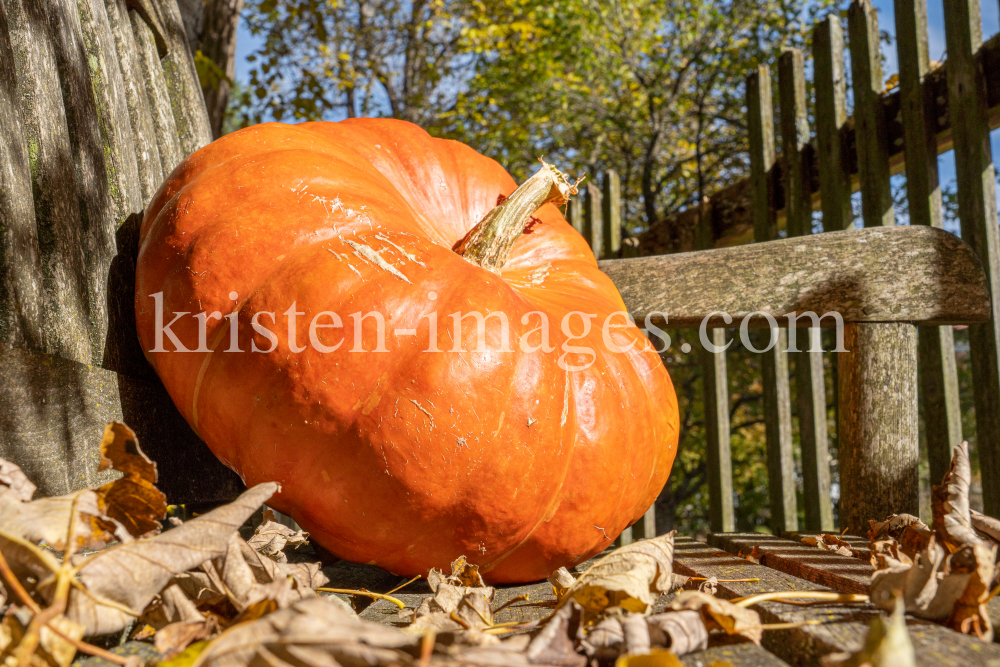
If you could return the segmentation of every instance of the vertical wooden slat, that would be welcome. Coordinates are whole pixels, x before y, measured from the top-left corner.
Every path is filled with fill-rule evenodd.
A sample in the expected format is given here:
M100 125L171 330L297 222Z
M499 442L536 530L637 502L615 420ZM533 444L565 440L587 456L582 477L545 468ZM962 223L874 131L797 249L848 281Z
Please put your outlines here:
M76 0L83 38L83 44L89 64L91 86L96 104L94 111L104 149L106 178L110 187L110 195L116 210L115 230L119 227L129 215L142 210L141 192L135 153L135 141L129 116L120 61L111 31L104 0Z
M183 158L182 150L166 82L157 51L153 34L150 28L137 12L130 10L128 14L136 44L137 54L141 75L141 80L145 82L146 92L164 176L168 175Z
M40 0L4 0L17 82L17 106L27 144L38 237L40 273L37 277L44 294L44 304L40 310L42 322L42 351L85 363L92 361L89 334L90 310L87 290L85 264L79 227L80 213L76 190L73 153L58 73L55 44L50 30L47 3Z
M104 0L110 27L113 35L125 89L125 99L134 142L140 193L140 204L144 205L149 202L161 183L164 176L146 90L143 84L135 39L124 0Z
M0 2L0 339L11 344L37 349L43 348L42 325L44 298L39 277L42 273L36 227L28 144L21 119L14 55L10 41L6 10Z
M585 231L583 199L585 195L572 198L568 205L567 214L568 220L575 230L585 237Z
M161 61L170 97L183 155L187 156L213 140L211 126L198 76L187 40L182 18L176 0L159 0L165 34L169 47L169 54Z
M846 80L844 68L844 38L839 15L833 14L818 22L814 29L813 43L816 133L823 227L824 231L839 231L851 227L853 220L851 201L851 181L842 145L841 131L847 121L846 100Z
M797 519L792 448L792 430L787 358L787 337L784 330L776 329L771 332L777 339L777 344L762 356L763 395L772 531L797 530ZM771 201L770 182L775 161L774 130L770 72L768 66L760 66L747 79L748 126L751 174L752 211L755 241L762 242L777 238L776 219Z
M814 531L834 529L830 489L830 473L826 415L826 397L822 350L818 342L819 330L804 328L798 337L807 339L799 347L802 351L795 354L795 375L802 464L805 529ZM779 88L784 182L786 198L786 224L789 237L810 234L812 226L812 209L809 189L808 156L810 134L806 104L806 92L802 53L797 49L788 49L781 54L779 61ZM790 335L800 333L792 329Z
M883 85L881 63L880 38L876 13L869 0L854 0L847 11L850 42L854 99L854 122L858 161L858 170L862 196L862 216L866 227L895 224L893 201L890 187L889 144L886 114L882 101Z
M864 535L871 517L884 518L894 513L917 514L919 501L918 474L919 453L918 446L916 327L910 324L889 323L883 324L849 323L845 325L844 347L848 352L839 353L840 437L839 461L841 486L840 527L856 535Z
M942 227L942 203L938 177L937 144L933 91L924 85L929 66L926 0L895 0L895 15L900 88L906 157L906 174L910 224ZM948 326L936 327L920 327L918 333L918 374L928 453L930 478L934 483L943 478L949 467L953 448L961 443L962 434L957 372L952 328Z
M969 332L976 420L976 442L983 486L984 513L1000 517L1000 328L996 325L1000 306L1000 239L998 235L994 166L992 160L984 74L975 56L982 43L982 26L979 0L944 0L950 116L955 157L959 215L961 222L962 237L978 255L986 272L992 300L993 318L990 322L970 326Z
M76 0L51 0L46 3L54 38L55 50L74 160L80 216L77 222L85 260L84 273L90 310L90 331L91 363L101 364L106 346L108 315L107 280L108 270L116 252L115 234L117 211L111 195L117 183L109 180L109 170L127 170L123 160L118 166L107 164L117 158L121 159L124 148L113 136L102 136L99 118L107 109L100 109L92 80L96 62L90 58L85 48L79 10ZM118 154L108 154L112 146ZM123 208L127 198L122 196Z
M607 258L618 257L621 246L621 197L620 178L615 170L607 170L604 174L602 189L603 193L602 201L603 205L602 213L603 223L603 255Z
M702 371L704 411L706 428L706 464L709 501L709 527L712 532L731 532L735 530L733 497L728 375L725 349L713 354L704 344L699 344ZM696 238L697 250L707 250L714 246L711 227L711 204L707 202L702 207ZM706 329L709 342L717 348L725 348L725 330L720 328Z
M586 194L584 204L584 235L593 250L595 257L600 259L602 255L603 236L602 207L602 194L600 189L595 183L588 183L586 187Z

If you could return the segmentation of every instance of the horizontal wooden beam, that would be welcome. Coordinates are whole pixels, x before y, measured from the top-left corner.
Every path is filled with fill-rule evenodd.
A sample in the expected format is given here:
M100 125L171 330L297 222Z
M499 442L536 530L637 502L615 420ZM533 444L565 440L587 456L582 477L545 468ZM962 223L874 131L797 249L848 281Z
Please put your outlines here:
M708 326L737 326L751 313L750 327L768 327L765 311L786 327L788 314L837 312L845 322L909 322L917 324L964 324L986 321L990 315L987 287L980 262L963 240L941 229L919 226L899 226L835 232L705 251L601 261L598 266L615 282L630 313L641 324L649 314L661 327L665 319L671 327L696 328L708 317ZM835 326L834 318L826 317L821 326ZM809 326L809 318L801 318L796 325ZM720 313L726 313L734 319L730 325Z

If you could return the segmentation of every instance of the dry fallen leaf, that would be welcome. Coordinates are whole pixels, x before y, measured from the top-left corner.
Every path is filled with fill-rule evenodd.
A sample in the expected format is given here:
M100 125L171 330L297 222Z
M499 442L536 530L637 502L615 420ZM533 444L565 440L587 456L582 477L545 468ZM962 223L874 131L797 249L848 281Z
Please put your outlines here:
M975 510L970 510L970 514L972 526L978 531L986 536L995 543L1000 544L1000 520L985 515Z
M554 590L554 594L557 599L561 599L566 592L575 583L576 579L565 567L560 567L547 578L547 581L552 584Z
M856 655L832 654L824 657L821 662L824 667L916 667L915 652L907 630L902 601L897 601L893 606L893 612L888 618L881 616L873 620L864 646Z
M893 514L884 521L879 522L875 521L869 521L870 527L867 535L870 542L876 542L883 541L890 538L894 539L898 539L907 526L915 526L924 530L929 530L929 527L925 524L917 517L907 514Z
M583 667L588 662L586 657L577 652L575 642L580 633L582 607L571 600L558 609L550 616L542 630L532 639L525 652L529 664L560 665L566 667ZM618 656L617 648L612 655Z
M691 610L700 612L706 627L710 630L717 628L722 630L731 635L741 635L759 645L763 632L758 614L753 610L737 606L727 601L697 591L682 591L676 595L670 606L675 611Z
M300 601L288 608L269 614L258 620L237 625L222 634L201 652L193 667L245 667L252 664L272 667L356 665L414 665L420 650L421 637L406 633L394 628L359 619L347 604L335 597L315 597Z
M106 426L100 446L101 458L98 470L113 469L123 473L123 477L96 489L101 509L104 514L122 525L132 537L137 538L159 533L161 529L160 521L165 518L167 510L166 496L155 485L157 478L157 466L140 450L135 433L122 422L112 422Z
M706 649L708 645L709 635L705 624L699 611L693 610L686 610L653 615L647 618L651 641L652 645L667 648L673 653L680 656Z
M308 543L308 533L301 530L296 530L275 521L273 512L268 508L264 513L264 521L255 529L255 533L247 542L251 548L279 563L287 563L287 556L284 551L286 546L296 547Z
M616 550L596 562L579 577L568 590L563 600L572 599L579 603L589 615L598 614L610 607L618 607L634 613L647 613L658 596L671 588L674 535L673 531L665 535L650 539L637 541Z
M820 533L816 536L809 536L801 538L802 543L819 548L823 550L843 556L856 557L856 550L849 543L834 535Z
M897 594L901 594L907 612L929 620L943 620L949 617L957 600L961 597L969 578L969 574L947 574L950 554L933 538L927 548L915 556L912 564L906 564L887 556L883 558L884 566L873 574L870 592L871 601L882 610L891 611L895 608Z
M141 613L174 576L198 566L205 561L225 554L231 536L279 487L274 483L264 483L245 492L231 504L220 507L157 536L114 546L75 561L79 584L71 590L66 616L85 627L87 636L120 631ZM51 602L56 591L49 587L41 593Z
M949 545L954 547L980 542L979 538L972 526L969 503L969 489L971 482L971 467L968 454L968 443L964 442L960 445L955 447L950 468L943 479L941 485L934 485L932 491L932 507L935 529L941 533Z

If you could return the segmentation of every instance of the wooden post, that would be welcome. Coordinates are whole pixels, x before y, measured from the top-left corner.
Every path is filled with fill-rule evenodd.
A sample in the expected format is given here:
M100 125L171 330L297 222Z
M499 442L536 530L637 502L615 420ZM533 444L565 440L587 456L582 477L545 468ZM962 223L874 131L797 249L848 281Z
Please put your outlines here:
M991 295L993 316L990 322L969 326L976 419L976 440L983 486L984 513L1000 517L1000 330L996 324L1000 309L1000 243L996 205L995 174L991 153L984 74L975 55L982 43L982 27L979 0L945 0L944 9L945 18L950 116L955 155L959 213L963 238L979 257L986 272Z
M706 432L706 461L709 502L709 527L712 532L731 532L735 530L733 499L728 377L725 350L714 353L701 343L700 350L703 384L703 395ZM710 203L706 201L703 205L696 237L698 250L705 250L714 246L710 222L711 214ZM717 348L725 347L725 328L708 328L707 333L709 342Z
M889 142L886 117L882 99L883 87L881 61L880 38L876 13L869 0L854 0L848 9L848 20L853 78L855 135L858 159L858 169L862 194L862 213L865 226L895 225L893 201L890 187Z
M795 493L790 398L787 359L787 337L784 329L777 329L777 345L762 355L764 417L767 443L767 458L772 530L777 534L797 529L796 497ZM774 130L770 72L768 66L760 66L747 78L747 96L752 205L755 241L764 242L777 238L776 220L773 209L770 182L775 161Z
M819 341L819 329L802 329L806 339L795 359L795 377L801 448L805 520L805 529L813 531L828 531L833 529L833 517L830 490L830 470L826 415L826 397L822 347ZM802 53L797 49L788 49L781 54L779 62L779 93L786 201L786 224L789 237L806 235L812 232L812 208L809 187L809 129ZM788 335L799 333L792 328Z
M895 0L895 13L899 67L899 77L906 156L906 173L910 223L942 227L942 204L938 176L937 147L937 129L935 121L933 91L925 86L925 78L929 71L927 16L926 0ZM962 433L956 364L952 326L920 327L918 338L918 372L930 471L930 481L937 484L949 469L953 448L961 443Z
M585 233L583 207L583 199L585 195L581 195L571 199L568 205L567 214L568 220L573 227L577 231L586 238Z
M839 455L841 478L841 527L863 532L869 519L882 520L889 513L919 513L917 463L919 459L916 360L916 330L912 324L847 324L846 352L839 353ZM848 12L855 105L854 121L865 227L894 225L888 153L889 147L882 93L881 56L877 18L869 0L854 0Z
M916 327L905 323L848 323L845 327L845 352L840 353L839 393L842 404L840 415L840 453L841 504L840 525L852 534L863 535L870 519L881 520L894 513L918 513L918 421L917 416Z
M595 183L587 183L586 188L586 194L584 200L584 235L591 247L596 258L600 259L602 255L603 235L604 227L602 219L603 197L600 189Z
M621 246L621 192L619 176L615 170L607 170L604 175L603 182L602 212L603 226L603 255L608 258L618 257Z
M813 36L814 82L816 100L815 111L817 134L817 146L823 227L824 231L839 231L852 227L853 215L851 204L851 180L842 145L841 132L847 120L846 103L846 79L844 69L844 37L839 16L833 13L815 25Z

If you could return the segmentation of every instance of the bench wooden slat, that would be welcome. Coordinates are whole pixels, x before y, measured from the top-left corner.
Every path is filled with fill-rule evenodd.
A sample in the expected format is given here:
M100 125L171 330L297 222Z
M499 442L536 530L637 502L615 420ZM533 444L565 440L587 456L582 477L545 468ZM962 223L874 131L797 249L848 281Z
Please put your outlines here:
M663 323L663 313L667 313L670 326L696 328L710 315L707 326L727 326L721 313L728 313L737 324L750 313L765 310L785 325L787 314L839 312L846 322L911 322L919 324L960 324L986 321L990 315L989 295L981 264L968 245L956 236L940 229L918 226L901 226L825 233L708 251L600 261L599 266L615 283L629 312L641 323L648 314L654 322ZM758 314L751 320L751 326L769 326L765 318ZM834 326L830 316L822 321L821 326ZM807 320L798 320L801 326L809 325Z
M874 569L869 562L823 550L814 546L807 545L799 541L770 535L733 533L729 534L713 533L708 538L709 544L734 555L751 553L756 546L762 555L761 564L843 593L868 593L872 574Z
M855 652L861 648L867 635L870 622L880 612L871 604L793 606L767 602L754 606L764 623L792 623L818 619L822 624L764 633L763 646L779 657L793 664L816 664L822 655L840 651ZM822 586L788 574L732 556L714 547L686 538L677 538L675 552L675 571L686 576L715 576L721 578L761 578L757 583L719 583L718 596L725 598L742 597L762 592L782 590L825 590ZM988 644L935 624L907 617L907 625L916 651L917 665L921 667L992 665L991 661L1000 661L1000 644Z

